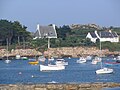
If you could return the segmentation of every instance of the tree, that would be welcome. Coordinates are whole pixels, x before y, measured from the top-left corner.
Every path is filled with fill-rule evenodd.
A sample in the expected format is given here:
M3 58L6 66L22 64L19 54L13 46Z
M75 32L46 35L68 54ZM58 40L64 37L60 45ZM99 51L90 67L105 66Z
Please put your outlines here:
M12 22L7 20L0 20L0 40L2 44L0 45L5 45L6 43L5 44L6 38L8 38L9 44L10 45L16 43L18 40L18 42L20 46L20 42L23 38L24 37L26 39L30 39L31 35L30 37L30 31L29 33L26 29L28 28L25 26L20 24L20 22L16 21Z

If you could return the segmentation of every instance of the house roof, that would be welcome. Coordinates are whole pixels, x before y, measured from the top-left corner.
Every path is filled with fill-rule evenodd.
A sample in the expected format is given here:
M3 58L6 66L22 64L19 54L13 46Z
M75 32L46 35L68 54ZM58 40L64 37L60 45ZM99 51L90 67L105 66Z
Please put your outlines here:
M111 38L118 37L118 36L116 32L106 31L103 31L99 32L94 33L96 32L90 32L90 34L92 37L93 38L99 38L97 36L98 34L99 37L104 38ZM97 35L95 34L97 33Z
M98 32L98 35L102 38L113 38L118 36L117 33L113 32L101 31L103 32ZM100 34L101 34L101 35L100 36Z
M56 34L54 29L53 26L40 26L40 33L42 38L47 37L56 37Z
M34 37L39 37L39 33L38 30L37 30L34 35Z
M117 33L116 32L112 32L112 34L115 36L113 37L118 37Z
M90 32L90 33L92 37L93 38L97 38L96 34L94 33L96 32Z
M57 36L55 28L52 26L39 26L38 24L37 29L37 30L34 35L36 38L57 38Z

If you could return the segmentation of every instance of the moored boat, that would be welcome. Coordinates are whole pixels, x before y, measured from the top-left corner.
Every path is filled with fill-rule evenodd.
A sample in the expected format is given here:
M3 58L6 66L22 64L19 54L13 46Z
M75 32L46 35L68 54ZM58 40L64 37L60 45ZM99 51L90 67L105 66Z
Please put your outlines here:
M22 57L19 55L20 54L16 55L16 59L20 59Z
M98 57L95 57L92 61L91 63L94 64L98 64L96 63L101 62L102 58Z
M118 63L120 63L120 56L117 56L116 61Z
M97 75L98 74L108 74L113 73L113 69L107 68L100 68L102 69L96 70Z
M52 57L47 59L50 61L52 61L56 60Z
M29 64L34 65L40 64L39 63L39 61L30 61Z
M64 59L57 59L55 63L57 65L68 65L68 61L67 63Z
M22 60L28 60L28 57L21 57Z
M65 66L61 65L53 65L50 64L46 65L40 65L40 71L45 71L58 70L64 70L65 68Z
M113 69L105 67L103 67L102 62L102 58L100 59L101 61L101 68L97 70L96 69L96 74L108 74L113 73ZM100 54L101 52L101 40L100 42ZM101 38L101 34L100 32L100 36Z
M7 60L9 59L5 60L5 64L6 62L7 64L11 62L11 60Z
M77 59L77 63L86 63L86 58L82 57L80 57L78 61Z

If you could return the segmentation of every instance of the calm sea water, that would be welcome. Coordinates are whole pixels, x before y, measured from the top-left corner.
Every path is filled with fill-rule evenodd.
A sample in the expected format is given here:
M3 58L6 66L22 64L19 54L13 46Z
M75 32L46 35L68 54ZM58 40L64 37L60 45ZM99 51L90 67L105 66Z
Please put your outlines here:
M109 67L114 69L114 73L112 74L97 75L95 72L96 70L100 68L100 64L96 65L92 65L91 62L91 60L87 61L87 63L81 64L76 63L76 60L78 60L78 58L70 58L72 59L65 58L66 62L67 60L69 64L70 65L66 66L66 69L61 71L49 71L43 72L39 71L39 65L31 65L27 63L30 61L26 60L11 60L13 61L9 64L5 64L3 59L0 62L0 84L16 84L23 83L23 84L27 83L32 84L47 83L53 81L60 83L79 83L96 82L119 82L120 84L120 64L111 64L109 65L104 63L103 66ZM114 62L113 60L109 58L109 60L107 57L107 60L103 60L103 62ZM33 76L35 77L32 77Z

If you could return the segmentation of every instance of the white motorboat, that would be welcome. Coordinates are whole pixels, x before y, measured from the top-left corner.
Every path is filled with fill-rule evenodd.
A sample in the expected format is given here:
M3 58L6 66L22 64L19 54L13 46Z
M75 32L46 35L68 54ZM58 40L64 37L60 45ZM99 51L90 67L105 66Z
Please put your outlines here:
M77 59L77 63L86 63L86 58L82 57L80 57L78 61Z
M97 64L99 62L96 60L92 60L91 64L92 63L93 64Z
M91 63L94 64L98 64L96 63L101 62L102 58L98 57L95 57L92 61Z
M107 68L100 68L102 69L96 70L97 75L98 74L108 74L113 73L113 69Z
M92 58L92 56L88 55L90 56L86 56L86 60L91 60Z
M57 65L68 65L68 61L67 63L64 59L57 59L55 63Z
M71 57L68 57L68 59L71 59Z
M19 55L20 54L16 55L16 59L20 59L22 57Z
M50 64L46 65L40 65L40 71L45 71L58 70L64 70L65 68L65 66L61 65L53 65Z

